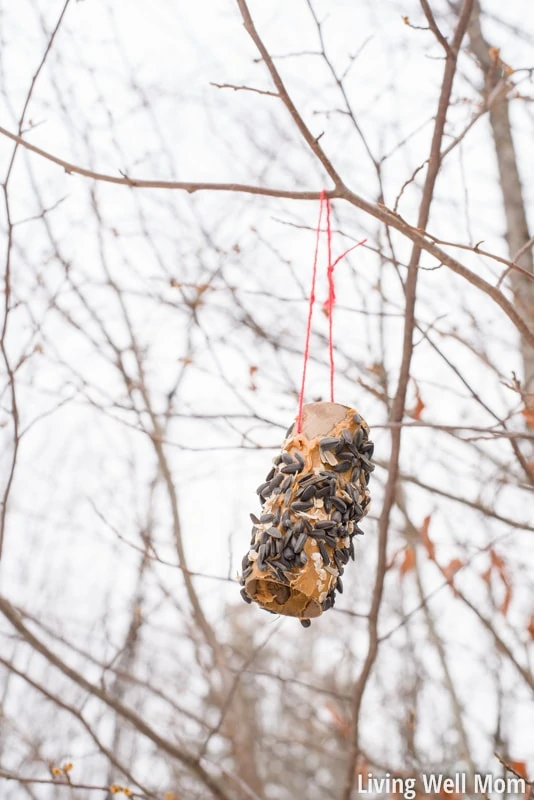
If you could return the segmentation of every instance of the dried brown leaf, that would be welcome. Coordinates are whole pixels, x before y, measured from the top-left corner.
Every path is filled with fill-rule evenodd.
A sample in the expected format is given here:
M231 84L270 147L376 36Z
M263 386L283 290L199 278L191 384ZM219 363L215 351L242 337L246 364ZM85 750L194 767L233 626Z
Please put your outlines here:
M458 596L453 580L454 575L464 566L464 562L457 558L450 561L448 565L442 568L442 572L448 583L454 592L455 596Z
M431 539L429 535L429 530L431 518L431 515L427 515L424 519L420 531L421 540L426 550L428 556L430 560L435 561L436 559L435 550L435 546Z
M409 546L405 549L403 560L400 567L400 575L403 577L410 571L414 569L415 565L415 551L413 547Z
M410 413L413 419L417 421L420 420L422 412L425 408L425 404L422 399L417 383L414 381L416 397L416 404Z
M527 765L525 761L517 761L513 760L508 762L510 767L514 770L514 772L523 777L528 781Z

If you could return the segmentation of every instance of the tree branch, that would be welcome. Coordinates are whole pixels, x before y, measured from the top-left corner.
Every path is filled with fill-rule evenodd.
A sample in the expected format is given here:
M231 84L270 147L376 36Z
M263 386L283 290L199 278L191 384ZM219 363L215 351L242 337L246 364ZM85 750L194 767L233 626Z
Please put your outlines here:
M387 567L387 548L390 517L397 491L402 426L391 430L391 449L383 504L378 525L378 548L376 574L369 617L368 633L369 639L367 655L355 685L352 712L352 739L344 788L342 794L343 800L350 800L353 788L360 748L360 717L364 693L378 654L379 637L378 624ZM464 0L452 44L447 52L447 56L431 145L428 166L418 218L418 229L424 230L428 222L434 190L441 162L440 154L442 141L457 63L458 52L466 30L474 0ZM410 259L405 287L405 312L402 357L399 379L390 414L390 422L401 422L405 412L406 397L413 351L413 334L415 326L415 309L418 268L422 247L415 243Z
M194 755L187 753L173 744L155 730L141 717L132 710L113 697L100 686L92 683L79 673L68 665L54 653L39 639L34 635L24 623L20 615L11 603L5 598L0 595L0 611L30 646L67 677L89 694L97 698L128 722L141 734L153 742L156 746L186 767L211 791L212 795L220 800L233 800L211 774L205 770Z

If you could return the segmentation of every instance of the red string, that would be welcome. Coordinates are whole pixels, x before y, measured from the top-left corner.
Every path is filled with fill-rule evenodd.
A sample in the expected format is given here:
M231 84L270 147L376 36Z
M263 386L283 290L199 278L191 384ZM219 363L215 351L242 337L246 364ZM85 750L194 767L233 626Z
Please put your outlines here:
M302 433L302 427L304 396L307 368L309 357L309 347L310 343L313 308L315 300L315 292L317 269L318 254L319 248L323 207L325 199L325 191L321 190L319 216L316 232L316 240L313 265L312 279L309 303L304 355L304 359L301 386L299 398L299 405L297 421L297 433Z
M330 400L334 403L334 390L335 370L333 340L333 313L336 297L334 279L334 267L350 252L357 247L365 243L366 238L344 252L332 263L332 240L330 199L326 196L326 192L322 189L320 197L319 217L316 229L316 238L310 296L309 302L304 353L304 360L299 401L297 421L297 434L302 432L303 409L305 385L309 355L313 309L315 298L318 256L323 212L323 206L326 206L326 224L328 265L327 269L328 289L328 296L322 308L328 316L328 326L329 330L328 339L330 374Z
M330 201L327 197L326 202L327 234L327 247L328 265L327 269L328 289L328 297L323 307L328 317L329 329L329 340L328 344L329 350L330 376L330 399L333 404L334 401L334 376L335 370L333 344L333 310L335 302L335 288L333 276L334 264L332 264L331 243L332 236L331 225L331 216Z
M328 317L329 323L329 352L330 374L330 396L331 402L334 402L334 389L335 371L333 341L333 313L336 297L334 279L334 267L349 253L357 247L368 241L365 239L343 252L332 264L331 259L331 250L330 246L331 240L331 229L328 223L327 231L329 246L328 252L329 262L327 276L328 274L328 296L323 305L323 309ZM328 200L327 215L328 222L330 217L330 205Z

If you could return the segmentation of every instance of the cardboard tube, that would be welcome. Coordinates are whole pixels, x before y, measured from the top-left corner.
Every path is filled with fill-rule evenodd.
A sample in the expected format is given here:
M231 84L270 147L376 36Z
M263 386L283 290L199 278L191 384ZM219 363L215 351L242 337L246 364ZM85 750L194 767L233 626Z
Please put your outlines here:
M367 513L370 500L367 485L369 473L373 467L367 454L373 445L368 441L369 427L354 408L335 403L320 402L304 405L302 431L299 435L294 424L283 444L268 481L260 487L259 492L264 501L259 523L254 528L249 552L244 560L244 585L245 599L252 600L271 612L307 619L317 617L334 604L336 587L345 563L354 554L352 539L359 530L356 523Z

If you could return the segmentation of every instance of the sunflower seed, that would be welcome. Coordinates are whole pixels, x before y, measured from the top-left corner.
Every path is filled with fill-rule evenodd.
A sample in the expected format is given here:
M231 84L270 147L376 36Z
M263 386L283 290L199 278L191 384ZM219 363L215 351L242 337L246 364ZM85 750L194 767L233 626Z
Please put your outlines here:
M297 501L292 504L291 507L294 512L303 512L308 510L313 507L313 502L303 502Z
M305 487L300 496L301 501L306 501L316 496L317 492L316 486L312 485Z
M326 548L322 541L318 540L317 543L320 552L324 563L325 565L329 565L330 563L330 559Z
M337 457L338 456L343 452L346 447L346 443L342 438L334 451Z
M325 452L324 450L324 457L323 462L325 462L334 467L338 464L338 462L335 456L330 450L326 450Z
M343 449L338 452L336 450L336 454L339 460L349 460L352 464L355 459L359 459L360 457L358 454L356 457L354 453L347 449Z
M326 450L335 447L339 444L339 439L334 437L325 437L320 440L319 444L322 449Z
M287 475L289 476L285 477L280 487L280 491L283 492L287 491L287 489L291 487L292 481L292 475Z
M336 588L337 590L340 594L343 593L343 583L341 577L338 576L336 582Z
M335 522L334 522L330 520L321 520L315 523L315 529L318 530L327 530L331 529L335 527Z
M291 463L293 464L282 466L280 472L286 475L290 475L295 474L300 471L298 463Z
M267 535L276 539L280 539L281 537L281 532L275 527L270 527L266 532Z
M291 455L286 451L281 452L281 458L283 462L287 465L289 465L293 464L293 459Z
M283 549L288 546L289 542L292 540L293 536L293 532L290 528L284 536L282 540L282 549Z
M263 572L267 570L267 566L264 562L262 557L258 556L257 562L256 562L258 570ZM264 547L263 544L262 547ZM265 555L265 553L262 554Z
M271 489L273 489L277 487L282 483L283 479L283 475L279 472L271 479L270 483Z
M307 539L307 535L305 533L301 533L298 537L293 548L296 555L297 554L298 555L302 550L305 544Z
M286 584L290 583L287 577L284 572L282 567L274 566L273 571L277 579L281 582L285 584ZM272 566L273 562L271 562Z
M242 598L246 603L250 604L252 601L251 599L244 588L240 590L240 593Z
M341 499L337 497L332 497L331 500L332 504L337 510L338 511L344 513L347 511L347 506L345 502Z
M374 465L371 460L364 455L361 455L360 458L363 468L367 471L370 472L374 471L375 467L375 463Z
M340 462L333 465L333 469L335 472L339 472L341 473L345 472L352 467L351 462L345 460Z
M353 440L354 444L359 451L360 447L364 440L364 432L362 428L360 428L354 433Z

